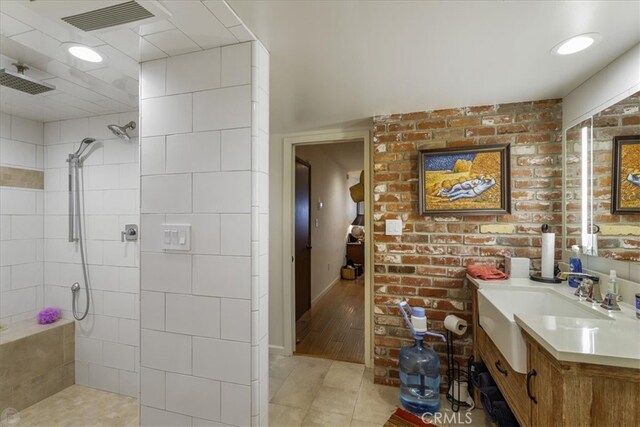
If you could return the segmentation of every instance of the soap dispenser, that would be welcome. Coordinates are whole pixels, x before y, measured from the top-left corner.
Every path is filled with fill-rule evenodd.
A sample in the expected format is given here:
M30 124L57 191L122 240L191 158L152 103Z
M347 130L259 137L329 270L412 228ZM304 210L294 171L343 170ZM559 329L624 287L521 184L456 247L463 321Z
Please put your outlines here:
M580 259L580 247L577 245L572 245L572 255L569 260L569 264L570 272L575 273L582 273L582 263ZM569 277L568 282L569 286L573 288L577 288L582 280L582 278L576 277Z

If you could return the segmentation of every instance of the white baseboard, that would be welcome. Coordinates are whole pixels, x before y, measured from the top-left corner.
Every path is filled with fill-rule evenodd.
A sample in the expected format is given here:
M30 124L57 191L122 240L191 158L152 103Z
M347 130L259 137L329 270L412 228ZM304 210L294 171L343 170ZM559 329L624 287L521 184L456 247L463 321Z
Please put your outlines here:
M269 345L269 354L279 355L286 356L286 354L284 346L273 345Z
M324 290L311 301L311 307L336 284L340 281L341 277L339 274Z

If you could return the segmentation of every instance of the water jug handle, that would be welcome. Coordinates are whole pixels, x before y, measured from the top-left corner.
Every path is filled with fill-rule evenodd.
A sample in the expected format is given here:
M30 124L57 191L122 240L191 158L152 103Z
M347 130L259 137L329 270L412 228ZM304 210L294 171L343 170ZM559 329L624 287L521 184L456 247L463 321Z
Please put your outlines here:
M432 336L441 338L443 342L445 342L447 341L444 335L439 333L435 333L427 331L428 332L424 332L424 334Z
M411 308L407 302L403 300L397 304L401 311L407 325L413 334L415 334L415 331L412 323L410 319L411 313Z

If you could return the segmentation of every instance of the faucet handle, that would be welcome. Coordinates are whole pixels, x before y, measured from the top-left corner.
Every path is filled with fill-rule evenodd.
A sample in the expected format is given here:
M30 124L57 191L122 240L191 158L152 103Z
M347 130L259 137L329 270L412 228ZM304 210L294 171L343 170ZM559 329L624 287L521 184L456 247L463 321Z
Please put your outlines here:
M579 297L579 299L585 298L589 297L593 283L594 282L587 278L583 278L578 286L575 291L574 295Z
M601 305L601 307L606 309L609 310L615 311L619 311L621 310L618 304L618 294L614 292L610 291L608 291Z

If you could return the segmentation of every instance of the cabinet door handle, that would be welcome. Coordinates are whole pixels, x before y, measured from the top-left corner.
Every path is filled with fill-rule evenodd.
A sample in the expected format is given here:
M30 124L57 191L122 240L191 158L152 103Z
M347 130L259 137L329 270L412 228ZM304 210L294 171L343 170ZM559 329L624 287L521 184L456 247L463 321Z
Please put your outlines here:
M504 368L502 366L499 360L495 362L495 366L498 371L502 374L506 376L508 375L508 371Z
M527 373L526 380L526 388L528 397L536 404L537 404L537 399L536 397L532 395L530 387L531 379L533 377L537 376L537 373L535 369L533 369Z

